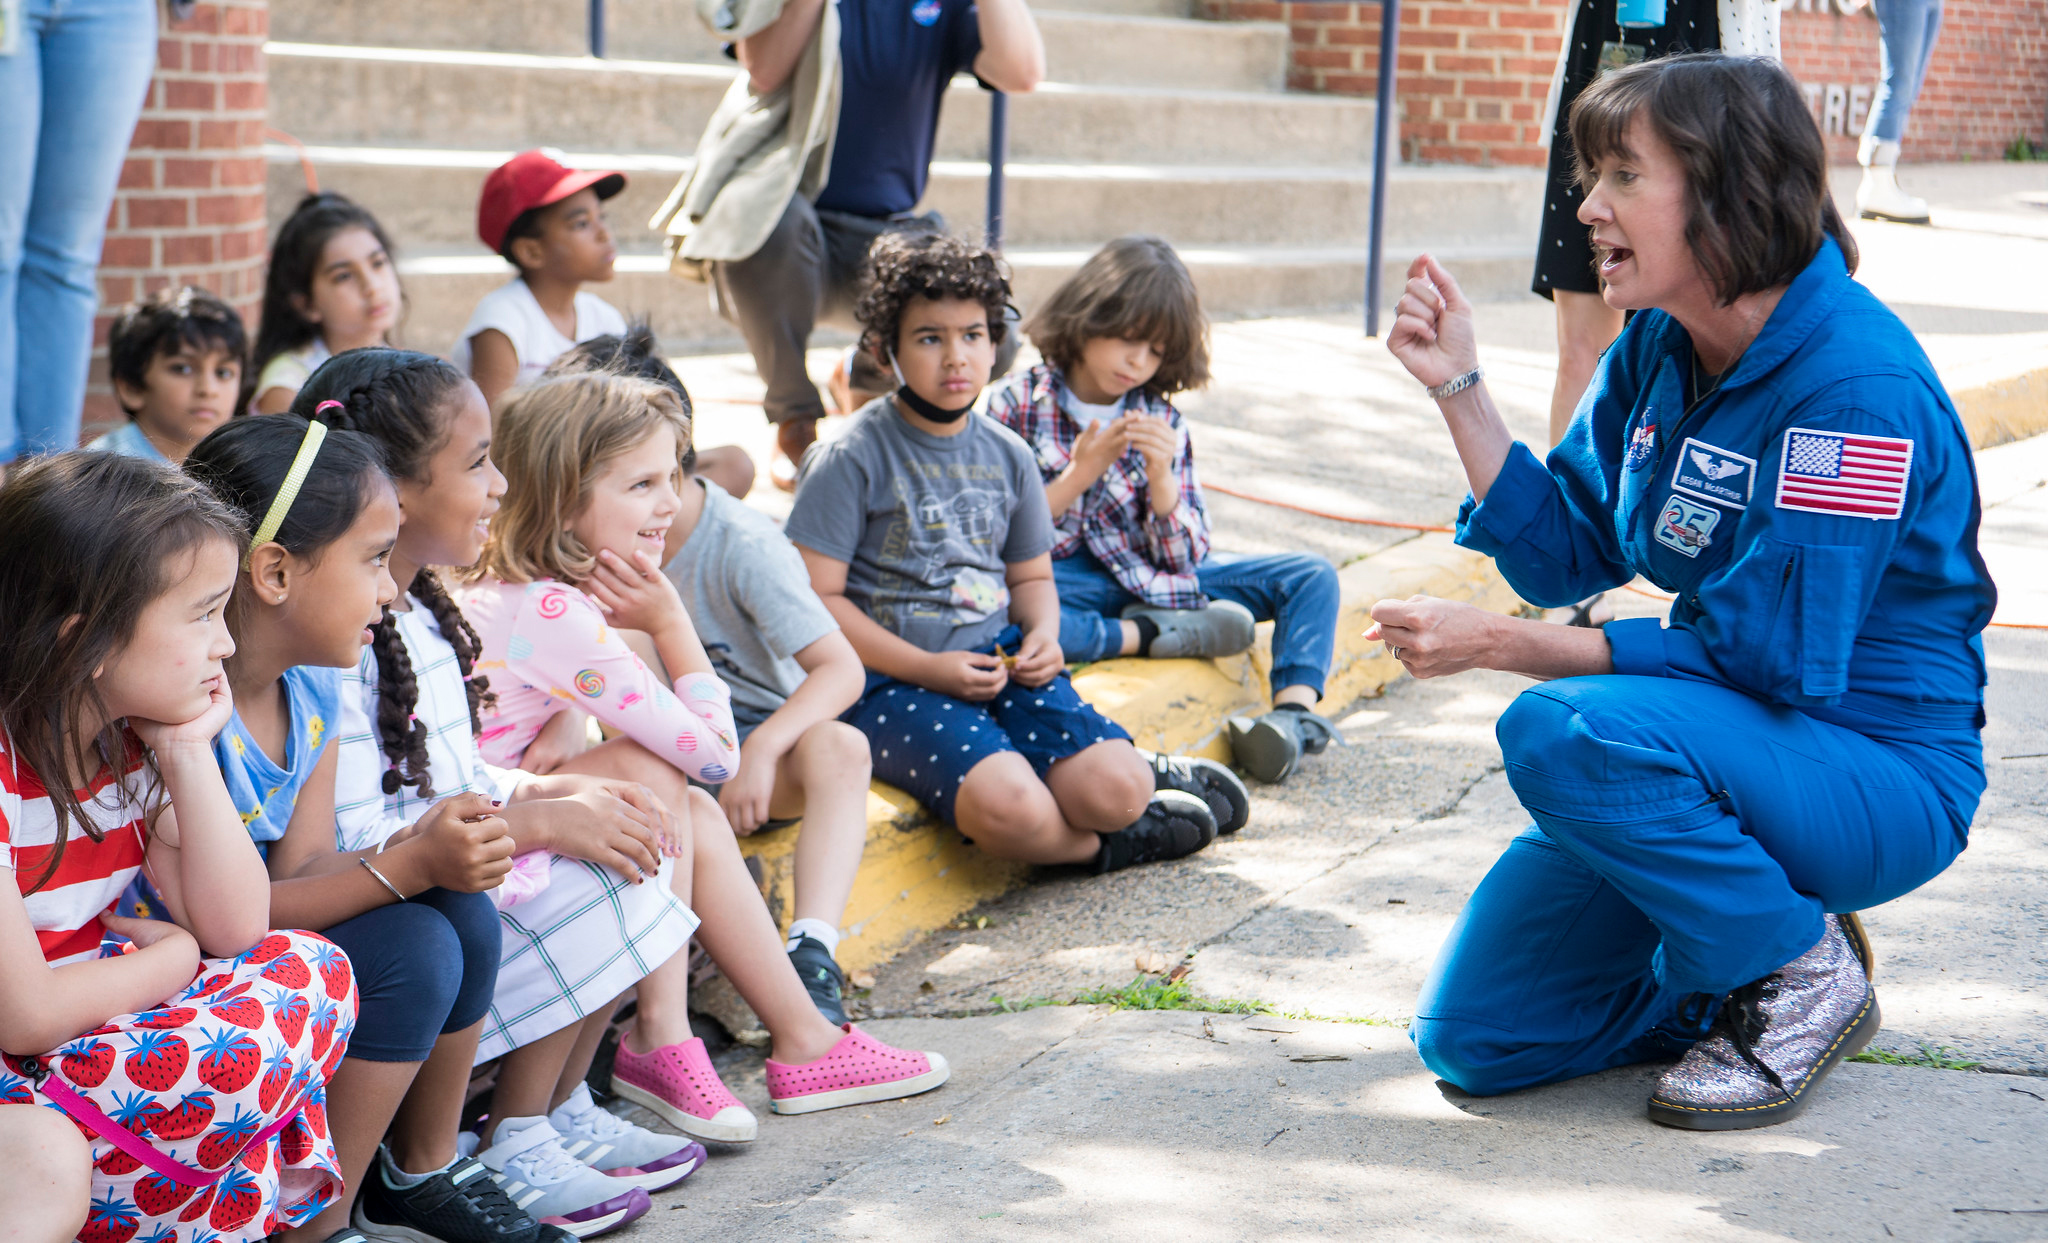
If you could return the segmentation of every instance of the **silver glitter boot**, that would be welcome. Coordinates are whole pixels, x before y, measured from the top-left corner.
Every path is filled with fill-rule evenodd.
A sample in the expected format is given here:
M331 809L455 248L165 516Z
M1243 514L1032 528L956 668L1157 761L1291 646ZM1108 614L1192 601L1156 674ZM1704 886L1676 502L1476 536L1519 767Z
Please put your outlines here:
M1867 975L1866 954L1846 936L1840 918L1829 915L1823 939L1807 953L1768 976L1730 992L1708 1034L1661 1077L1648 1105L1650 1119L1669 1126L1698 1130L1748 1129L1776 1124L1796 1116L1809 1101L1815 1088L1836 1064L1866 1047L1882 1025L1879 1007Z

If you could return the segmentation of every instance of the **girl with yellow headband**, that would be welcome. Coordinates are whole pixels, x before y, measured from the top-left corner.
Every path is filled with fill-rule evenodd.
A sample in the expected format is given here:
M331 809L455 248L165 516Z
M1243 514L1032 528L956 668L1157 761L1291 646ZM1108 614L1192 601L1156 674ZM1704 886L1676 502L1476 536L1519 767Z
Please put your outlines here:
M463 791L436 804L408 831L375 848L338 853L334 826L342 670L354 668L398 590L386 566L400 526L398 499L375 441L287 414L233 421L200 443L185 465L254 529L227 614L237 650L226 666L237 710L213 745L232 800L270 868L272 921L316 929L346 953L315 963L319 970L352 975L361 1006L358 1026L330 1088L328 1118L348 1192L286 1239L318 1241L349 1236L351 1221L382 1238L431 1228L434 1238L493 1239L491 1217L519 1224L529 1239L562 1238L518 1208L472 1158L458 1158L459 1115L482 1022L496 985L501 939L490 895L511 868L512 837L489 798Z

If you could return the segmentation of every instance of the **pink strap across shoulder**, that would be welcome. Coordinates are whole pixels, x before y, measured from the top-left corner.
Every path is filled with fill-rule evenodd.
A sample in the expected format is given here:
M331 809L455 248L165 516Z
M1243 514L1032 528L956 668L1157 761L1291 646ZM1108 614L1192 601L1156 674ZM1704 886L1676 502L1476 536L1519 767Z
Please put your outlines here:
M249 1148L266 1142L284 1130L302 1111L302 1103L259 1132L218 1170L200 1170L171 1158L123 1126L110 1119L88 1099L52 1073L38 1087L71 1117L89 1127L102 1138L162 1176L185 1186L204 1187L220 1181Z

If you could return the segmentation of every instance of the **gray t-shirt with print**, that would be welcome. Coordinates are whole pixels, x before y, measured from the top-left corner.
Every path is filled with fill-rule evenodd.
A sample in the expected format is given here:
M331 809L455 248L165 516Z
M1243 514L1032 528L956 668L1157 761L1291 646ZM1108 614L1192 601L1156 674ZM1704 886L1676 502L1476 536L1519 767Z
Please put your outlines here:
M735 720L745 726L755 725L780 708L807 676L793 655L840 628L812 588L801 556L771 521L708 480L700 480L707 499L695 528L663 571L676 587L715 669L731 690Z
M1054 532L1033 452L1016 434L981 413L969 414L966 427L954 436L936 436L911 427L886 396L862 408L842 437L815 445L805 457L795 504L785 530L793 542L848 565L846 596L883 627L926 651L971 650L988 644L1008 625L1009 597L1005 567L1050 551Z

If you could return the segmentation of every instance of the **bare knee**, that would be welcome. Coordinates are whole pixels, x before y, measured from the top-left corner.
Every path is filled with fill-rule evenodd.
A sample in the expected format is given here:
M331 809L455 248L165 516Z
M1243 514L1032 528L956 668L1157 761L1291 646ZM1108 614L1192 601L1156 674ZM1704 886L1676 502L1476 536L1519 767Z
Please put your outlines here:
M715 446L699 452L694 474L713 481L734 497L743 498L750 492L756 477L756 465L746 451L737 445Z
M820 778L838 784L866 785L871 776L871 754L868 738L854 727L838 720L828 720L812 726L799 739L794 749L807 783Z
M72 1238L85 1224L91 1201L92 1156L85 1140L66 1117L39 1105L0 1106L0 1165L9 1175L0 1185L0 1212L9 1223L29 1226L23 1238L59 1240Z
M1024 839L1042 833L1059 814L1050 792L1021 755L1007 753L988 757L969 772L955 800L955 819L961 831L985 846L993 842Z
M1116 830L1133 823L1143 812L1155 792L1155 775L1131 744L1122 740L1097 743L1056 765L1051 778L1063 812L1073 825L1099 832Z

